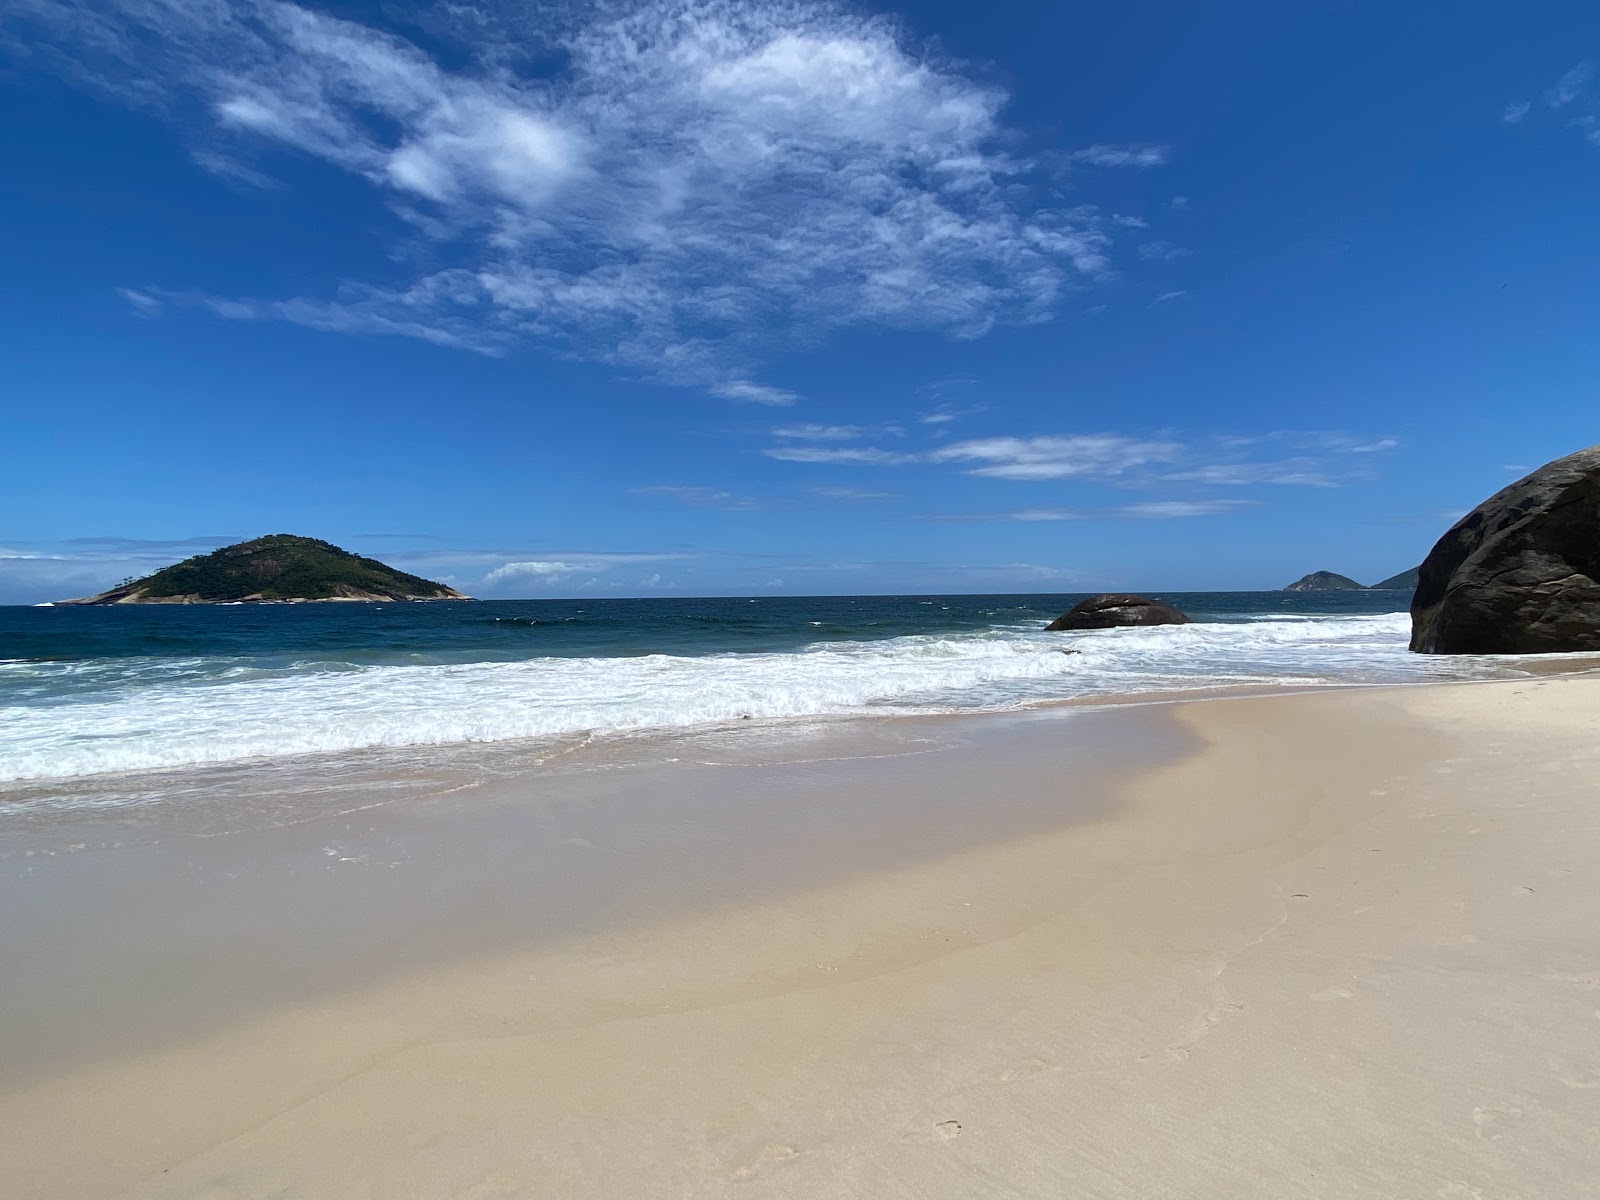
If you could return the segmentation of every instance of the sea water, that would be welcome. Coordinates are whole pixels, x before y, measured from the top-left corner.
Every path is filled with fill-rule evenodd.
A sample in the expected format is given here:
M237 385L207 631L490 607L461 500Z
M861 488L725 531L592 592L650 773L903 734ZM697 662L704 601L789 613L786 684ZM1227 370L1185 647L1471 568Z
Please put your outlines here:
M655 599L229 606L0 608L0 785L359 751L616 735L714 725L748 717L768 722L832 716L1006 710L1064 701L1236 686L1300 687L1486 677L1515 669L1491 660L1410 655L1405 593L1176 593L1165 597L1195 618L1184 625L1047 634L1044 626L1079 597L1051 595Z

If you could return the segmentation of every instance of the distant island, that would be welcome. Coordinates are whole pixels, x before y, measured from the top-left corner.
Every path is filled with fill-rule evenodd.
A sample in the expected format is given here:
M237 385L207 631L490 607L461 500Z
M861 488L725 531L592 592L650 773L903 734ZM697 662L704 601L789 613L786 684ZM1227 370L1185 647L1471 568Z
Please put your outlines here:
M1417 588L1420 567L1415 567L1370 586L1370 590L1400 590L1413 591Z
M460 600L472 599L451 587L397 570L376 560L356 555L322 540L279 533L239 543L184 560L139 580L131 580L98 595L61 602L73 605L271 603L363 601Z
M1417 585L1419 568L1413 568L1369 586L1343 575L1327 571L1312 572L1284 588L1288 592L1369 590L1414 591Z

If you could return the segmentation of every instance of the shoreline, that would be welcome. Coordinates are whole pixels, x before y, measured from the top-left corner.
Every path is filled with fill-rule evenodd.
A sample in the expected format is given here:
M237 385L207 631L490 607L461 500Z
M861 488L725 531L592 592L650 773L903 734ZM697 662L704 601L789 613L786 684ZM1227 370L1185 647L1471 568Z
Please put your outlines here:
M634 880L641 904L613 923L542 943L514 920L504 930L522 939L450 962L419 956L407 969L317 998L276 998L189 1041L80 1062L0 1093L0 1117L17 1136L1 1167L25 1196L488 1196L501 1194L955 1196L1008 1187L1024 1194L1306 1196L1560 1194L1600 1166L1581 1131L1600 1119L1588 1058L1600 961L1592 941L1600 819L1586 804L1595 760L1589 721L1600 682L1579 674L1462 686L1369 688L1104 710L1093 719L1095 751L1112 727L1170 728L1166 761L1141 763L1136 751L1065 805L1038 800L1063 784L1062 730L1087 720L1036 716L936 752L697 769L729 790L678 827L678 843L611 847L612 880ZM654 907L663 859L715 903ZM644 829L684 793L634 796L628 822L600 825ZM824 799L812 826L719 825L738 810L781 819ZM490 894L528 888L515 857L482 865ZM854 869L775 886L774 870L804 860L831 868L854 853ZM458 835L480 794L436 812L428 839ZM405 872L399 860L332 867L368 879ZM593 789L564 799L567 816L604 813ZM760 793L747 785L763 772L789 776L789 789ZM401 948L416 932L390 907L387 930ZM259 952L294 932L271 924L253 931ZM442 914L441 931L470 928L470 909ZM933 830L906 817L944 814Z
M1511 682L1523 678L1600 673L1600 653L1575 652L1561 655L1493 657L1493 665L1518 673L1395 681L1252 682L1101 693L1028 700L1008 706L961 708L869 706L851 710L787 716L737 717L693 724L595 730L496 740L368 746L325 752L223 759L86 774L0 779L0 820L74 808L52 802L56 793L100 788L157 791L164 786L187 790L194 785L206 786L208 773L365 770L375 778L412 771L425 759L447 760L503 755L512 770L541 767L578 749L622 757L692 738L742 731L774 734L805 727L829 728L858 724L1023 717L1054 712L1081 712L1333 692ZM138 804L137 799L120 799L109 805L85 804L88 809Z

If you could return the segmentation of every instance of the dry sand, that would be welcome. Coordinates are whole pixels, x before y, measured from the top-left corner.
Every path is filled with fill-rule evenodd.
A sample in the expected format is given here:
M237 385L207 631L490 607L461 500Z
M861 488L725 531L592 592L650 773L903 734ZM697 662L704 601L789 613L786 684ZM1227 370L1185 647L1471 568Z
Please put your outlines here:
M1077 717L1026 722L931 753L839 764L723 768L724 788L788 786L860 817L844 834L849 871L780 870L786 847L762 849L778 883L716 892L716 903L673 903L655 920L625 904L606 925L518 945L507 928L467 959L388 964L362 985L235 1004L186 1042L139 1025L120 1049L34 1059L0 1096L0 1179L11 1197L261 1198L756 1197L1273 1197L1578 1198L1600 1192L1600 678L1565 678L1203 702L1111 714L1195 751L1088 793L1071 785L1083 748L1061 734ZM186 961L167 948L165 969L204 974L206 956ZM823 862L827 839L793 847L797 862ZM915 796L939 816L937 837L917 826ZM481 888L517 891L498 866ZM1073 800L1053 807L1036 799L1054 786ZM873 824L878 795L901 798ZM741 842L718 843L731 866Z

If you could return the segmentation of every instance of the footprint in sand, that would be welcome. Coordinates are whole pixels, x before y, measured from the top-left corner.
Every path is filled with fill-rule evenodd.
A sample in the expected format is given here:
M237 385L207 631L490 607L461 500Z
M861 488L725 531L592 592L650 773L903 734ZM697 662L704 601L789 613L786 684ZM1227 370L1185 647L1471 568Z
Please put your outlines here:
M936 1123L930 1127L910 1130L902 1135L902 1142L917 1144L928 1144L952 1140L961 1134L962 1127L959 1121L951 1119Z
M1519 1124L1523 1114L1523 1109L1507 1105L1495 1105L1474 1108L1473 1115L1477 1135L1481 1140L1492 1141L1497 1140L1509 1133L1515 1125Z
M795 1146L784 1144L773 1144L765 1147L758 1162L741 1166L732 1171L735 1179L745 1179L755 1175L758 1169L766 1163L789 1161L800 1156L800 1152Z
M1001 1082L1014 1082L1019 1079L1044 1071L1049 1066L1043 1059L1033 1058L1005 1070L1000 1077Z

